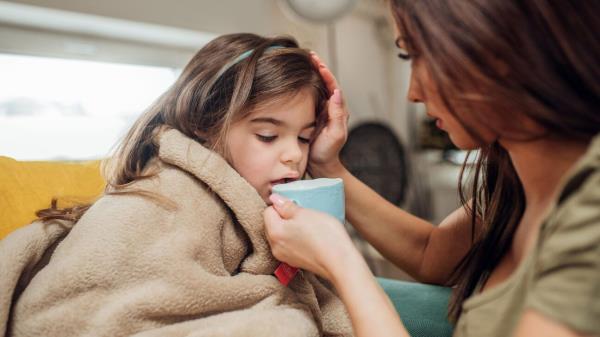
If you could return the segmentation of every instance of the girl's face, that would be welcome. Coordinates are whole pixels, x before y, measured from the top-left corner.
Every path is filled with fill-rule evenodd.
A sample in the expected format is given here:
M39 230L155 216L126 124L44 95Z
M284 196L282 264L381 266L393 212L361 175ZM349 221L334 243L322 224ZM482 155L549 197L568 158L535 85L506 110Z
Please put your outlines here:
M296 95L289 98L278 100L253 111L241 120L236 122L231 126L227 139L227 148L231 157L231 166L255 188L266 203L270 203L268 198L274 185L297 180L303 176L306 169L309 149L309 144L315 129L315 100L310 89L303 89Z

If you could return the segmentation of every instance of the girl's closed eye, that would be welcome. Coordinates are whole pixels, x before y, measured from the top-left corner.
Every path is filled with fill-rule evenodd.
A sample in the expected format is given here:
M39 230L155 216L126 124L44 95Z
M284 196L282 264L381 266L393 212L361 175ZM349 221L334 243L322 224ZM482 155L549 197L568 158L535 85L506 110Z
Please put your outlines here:
M274 136L268 135L256 134L256 138L257 137L259 141L266 143L270 143L274 141L279 137L275 135L272 135ZM312 137L308 136L309 137L303 136L298 136L298 141L303 144L308 144L312 141Z
M256 138L257 137L259 141L266 143L270 143L274 141L277 137L276 135L266 135L256 134Z
M313 137L305 137L299 136L301 137L298 137L299 142L303 144L309 144L311 142L312 138Z

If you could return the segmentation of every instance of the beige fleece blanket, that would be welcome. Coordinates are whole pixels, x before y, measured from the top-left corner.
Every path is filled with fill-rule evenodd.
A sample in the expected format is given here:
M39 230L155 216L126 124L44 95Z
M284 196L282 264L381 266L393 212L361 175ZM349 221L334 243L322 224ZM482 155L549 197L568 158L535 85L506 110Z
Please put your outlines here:
M37 222L16 231L0 243L0 332L7 336L264 336L348 336L352 334L351 325L341 302L325 282L307 272L297 276L288 287L282 286L272 274L278 263L272 256L264 235L262 215L265 205L257 192L220 157L174 129L158 135L159 155L151 164L161 172L153 178L136 182L130 188L155 193L172 202L135 195L106 195L99 199L74 226L59 222L44 224Z

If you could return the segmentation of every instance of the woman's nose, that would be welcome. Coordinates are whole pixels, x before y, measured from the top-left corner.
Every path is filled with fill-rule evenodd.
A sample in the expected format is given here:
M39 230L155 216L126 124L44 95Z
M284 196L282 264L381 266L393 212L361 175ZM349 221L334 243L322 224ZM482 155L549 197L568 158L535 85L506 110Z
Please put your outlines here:
M419 103L423 102L422 88L414 73L415 73L415 70L411 71L409 86L407 95L407 99L412 102L415 103Z

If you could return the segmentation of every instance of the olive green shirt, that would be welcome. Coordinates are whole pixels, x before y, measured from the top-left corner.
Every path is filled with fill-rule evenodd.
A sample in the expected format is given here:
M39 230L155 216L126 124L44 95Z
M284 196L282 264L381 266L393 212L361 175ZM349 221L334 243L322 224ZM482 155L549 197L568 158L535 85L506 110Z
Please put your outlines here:
M457 323L454 333L455 337L505 337L512 336L524 310L531 309L556 322L577 332L595 335L600 335L600 134L592 140L587 153L579 160L562 181L562 192L542 225L535 245L508 279L493 288L474 295L463 303L463 312Z

